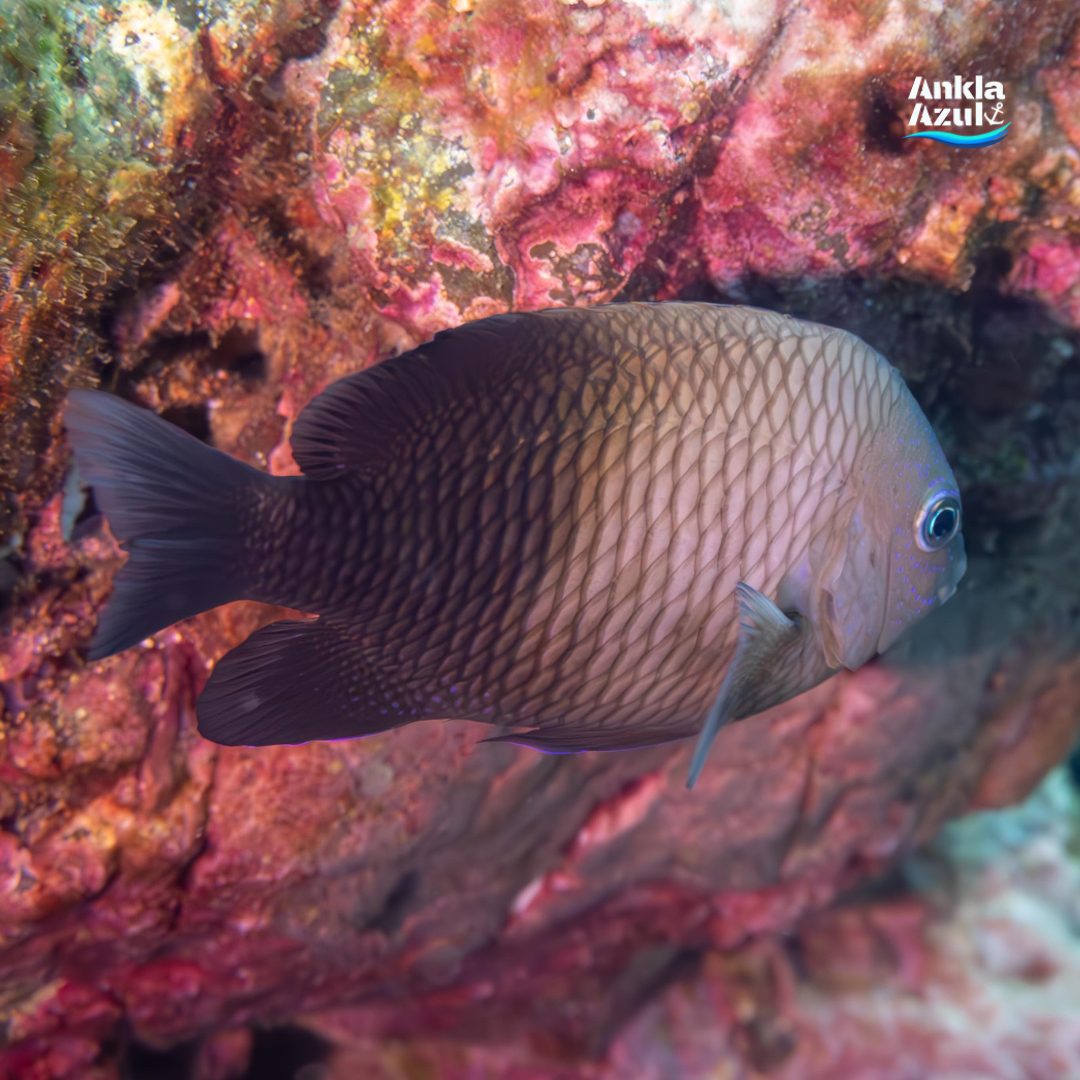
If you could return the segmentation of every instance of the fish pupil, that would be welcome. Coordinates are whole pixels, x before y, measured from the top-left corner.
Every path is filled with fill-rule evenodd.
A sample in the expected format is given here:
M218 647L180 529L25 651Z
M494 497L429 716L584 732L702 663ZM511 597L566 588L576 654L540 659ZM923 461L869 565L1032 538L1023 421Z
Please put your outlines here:
M952 497L946 497L938 500L931 505L923 523L921 544L928 550L937 550L949 542L959 529L960 519L959 503Z
M939 540L951 534L955 526L956 513L950 506L939 510L933 515L930 525L930 533L933 538Z

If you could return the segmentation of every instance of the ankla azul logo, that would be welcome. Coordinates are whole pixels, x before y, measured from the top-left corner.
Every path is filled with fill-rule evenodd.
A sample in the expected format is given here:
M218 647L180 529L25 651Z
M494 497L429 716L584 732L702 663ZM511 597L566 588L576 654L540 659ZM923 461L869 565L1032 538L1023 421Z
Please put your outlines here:
M915 102L907 127L919 129L906 134L904 138L924 138L958 146L985 146L1001 141L1011 125L1011 121L1005 121L1005 97L1003 83L995 80L985 80L981 74L969 79L956 76L950 80L928 80L921 76L915 76L908 98Z

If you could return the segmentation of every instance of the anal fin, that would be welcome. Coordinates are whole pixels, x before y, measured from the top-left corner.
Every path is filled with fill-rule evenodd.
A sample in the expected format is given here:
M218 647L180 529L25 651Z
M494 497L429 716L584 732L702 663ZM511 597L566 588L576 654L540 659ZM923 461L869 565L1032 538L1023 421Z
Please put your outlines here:
M198 726L203 737L227 745L275 745L360 736L386 730L420 717L409 708L407 701L364 656L359 647L345 630L323 619L308 621L280 621L263 627L219 661L197 703Z

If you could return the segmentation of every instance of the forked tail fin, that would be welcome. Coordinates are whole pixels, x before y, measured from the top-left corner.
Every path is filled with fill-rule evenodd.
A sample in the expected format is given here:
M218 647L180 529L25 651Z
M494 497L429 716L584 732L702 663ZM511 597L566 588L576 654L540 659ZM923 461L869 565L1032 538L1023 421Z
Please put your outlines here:
M129 557L116 578L114 591L100 620L89 650L91 660L109 656L182 619L234 599L247 597L249 586L241 535L242 509L254 487L271 482L270 477L205 444L151 412L104 392L78 389L69 393L64 420L80 478L92 487L96 502Z

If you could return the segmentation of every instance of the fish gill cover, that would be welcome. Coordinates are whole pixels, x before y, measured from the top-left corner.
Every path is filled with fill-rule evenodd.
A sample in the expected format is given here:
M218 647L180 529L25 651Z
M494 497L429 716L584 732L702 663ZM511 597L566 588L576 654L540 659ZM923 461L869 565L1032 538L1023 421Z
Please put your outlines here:
M822 1077L896 1061L899 1006L915 989L967 1019L945 1034L931 1011L906 1014L902 1049L921 1076L962 1068L1067 1075L1080 1069L1068 1001L1080 963L1065 907L1075 866L1075 799L1059 771L1011 827L987 831L992 860L1014 853L1038 882L982 872L947 838L916 862L906 856L967 808L1011 805L1032 789L1075 742L1080 689L1077 327L1080 323L1080 40L1072 4L986 6L585 2L58 2L0 3L0 471L4 489L0 894L3 1072L51 1078L159 1068L170 1052L211 1076L267 1067L266 1025L303 1022L332 1075L433 1071L638 1076L643 1067L694 1076L722 1066ZM509 310L673 298L748 302L853 331L897 365L933 426L960 485L970 566L957 595L884 659L838 677L771 713L724 729L695 791L682 790L692 746L554 757L476 743L490 730L458 722L416 724L372 739L253 749L215 747L196 734L195 701L217 659L284 611L240 603L214 609L106 661L87 663L87 646L124 556L70 467L61 413L69 388L99 386L150 409L242 462L281 477L297 473L289 443L302 408L333 381L418 345L440 330ZM1000 81L1010 127L993 145L965 148L909 137L913 83ZM853 986L885 1012L878 1040L849 1040ZM973 898L1002 887L995 921Z

